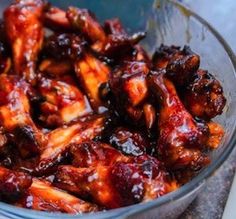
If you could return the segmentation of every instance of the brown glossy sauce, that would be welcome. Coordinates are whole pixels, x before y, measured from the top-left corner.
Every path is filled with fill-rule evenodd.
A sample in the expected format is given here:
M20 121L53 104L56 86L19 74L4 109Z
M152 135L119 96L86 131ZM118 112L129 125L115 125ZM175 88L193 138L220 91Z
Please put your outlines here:
M226 102L221 84L213 75L206 70L199 69L200 57L188 47L169 46L161 45L151 58L139 43L146 35L142 31L131 35L126 32L118 18L106 20L104 25L99 23L94 14L86 9L70 7L65 11L48 4L42 0L21 0L14 2L5 9L3 19L0 23L0 200L16 206L42 211L78 214L112 209L152 200L176 190L190 180L205 166L210 162L208 152L218 147L224 134L224 128L211 120L216 116L221 114ZM49 32L45 33L45 28L50 28Z

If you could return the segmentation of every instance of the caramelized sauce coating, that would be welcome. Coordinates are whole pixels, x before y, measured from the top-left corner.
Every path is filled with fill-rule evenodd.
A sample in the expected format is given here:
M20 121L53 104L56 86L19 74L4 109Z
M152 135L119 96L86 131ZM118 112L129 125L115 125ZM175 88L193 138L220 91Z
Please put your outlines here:
M50 185L50 183L46 181L40 180L34 178L32 184L29 189L27 193L16 205L18 206L27 208L35 210L55 212L61 212L73 214L79 214L89 212L94 212L98 210L98 207L95 205L84 201L69 194Z
M107 35L102 27L98 22L93 14L86 9L82 9L71 7L70 6L67 12L67 16L72 26L80 31L93 43L92 48L93 50L106 56L111 57L116 56L116 53L121 52L129 51L132 47L145 37L145 33L141 32L131 35L133 36L129 36L123 31L121 32L115 31L112 33Z
M0 22L0 200L17 206L42 211L78 214L112 209L152 200L175 190L189 181L205 166L210 162L210 151L219 147L224 136L224 128L211 119L222 113L226 102L222 86L218 80L206 70L199 69L200 63L200 56L196 54L187 46L182 47L161 45L151 58L148 53L139 43L145 36L145 32L128 33L118 18L108 19L102 25L89 10L73 7L63 10L49 4L44 0L16 0L5 9L3 18Z
M224 108L226 103L226 98L225 98L223 93L223 89L219 81L212 75L207 71L199 69L194 75L192 81L188 85L184 93L184 98L185 104L190 113L195 116L201 118L208 120L212 119L213 118L218 115L222 114Z
M127 107L127 105L131 105L131 107L134 107L138 105L144 101L148 94L148 89L146 81L146 76L149 72L149 69L146 63L142 62L127 62L122 65L118 67L112 72L110 74L110 79L109 81L110 87L118 102L117 104L121 109Z
M79 144L75 144L70 147L70 153L72 156L73 161L72 162L73 166L78 167L95 167L99 165L106 166L108 166L116 162L121 160L125 161L129 159L122 155L122 153L109 145L104 143L92 141L91 141Z
M39 152L46 142L43 134L36 126L31 117L30 112L30 105L28 97L27 98L28 87L27 83L20 79L16 76L8 76L4 74L0 76L0 90L1 94L0 105L0 112L1 124L5 131L9 134L13 142L17 142L16 146L17 145L23 157L30 156L32 152L34 154Z
M102 27L98 21L96 20L95 15L86 9L81 9L73 7L69 7L68 11L67 12L67 17L74 28L79 30L80 31L90 40L94 43L98 43L96 42L103 43L106 39L106 35Z
M71 33L63 33L59 34L55 34L48 37L44 43L43 51L46 56L54 58L58 60L63 60L67 59L74 60L81 56L82 53L86 44L86 41L82 38L75 34Z
M145 139L143 135L140 133L136 131L130 131L130 130L126 128L118 127L110 137L109 141L110 143L111 144L119 150L128 155L138 156L146 153L149 148L150 150L150 144L147 139Z
M109 209L112 208L116 208L137 203L143 200L149 200L160 196L170 191L170 188L176 189L177 187L170 184L163 171L156 166L157 175L151 177L145 174L149 171L151 175L152 175L152 168L147 170L143 167L145 166L144 162L136 163L133 161L133 163L118 161L110 166L103 166L99 165L95 167L81 168L76 168L72 166L60 166L56 175L56 185L61 188L84 197L90 197L96 203ZM159 165L159 163L155 163L155 165ZM147 161L149 162L150 157Z
M50 132L47 135L48 142L44 149L41 151L39 162L34 171L36 175L42 175L46 173L49 173L51 169L56 165L61 162L66 155L66 153L70 147L70 145L75 143L79 144L85 141L91 140L100 135L104 129L105 118L102 116L86 121L79 121L74 124L61 127Z
M178 96L175 88L172 82L165 78L165 76L161 73L154 73L149 79L150 86L156 94L160 99L161 108L160 112L158 125L160 132L158 141L157 146L158 150L161 155L163 160L169 168L174 169L184 168L189 167L196 169L198 169L205 165L210 160L200 151L200 147L206 143L207 139L207 132L204 128L199 126L190 114L185 108Z
M48 76L52 78L57 78L59 79L66 75L69 75L72 71L73 73L73 65L71 61L69 60L61 60L58 64L58 60L50 58L48 58L44 60L40 63L39 69L40 71L41 72L47 76Z
M38 88L42 96L45 100L41 105L41 110L42 114L40 118L43 121L49 126L59 126L86 115L91 113L91 108L88 101L86 96L82 94L82 92L75 86L69 84L62 81L57 80L53 80L42 77L38 83Z
M137 199L149 200L159 196L169 191L175 190L178 186L175 181L170 179L163 166L163 164L154 158L148 155L144 155L136 157L130 157L122 155L119 151L106 144L95 142L89 142L79 145L72 145L71 152L73 155L73 165L78 166L78 168L70 166L60 166L57 172L55 180L56 185L73 193L88 197L92 196L92 198L96 200L95 202L107 208L112 208L124 206L130 203L136 203Z
M67 31L72 29L72 27L70 24L69 20L67 19L66 12L59 8L52 6L48 8L48 9L44 14L44 25L53 30L60 31L62 30Z
M6 34L9 42L12 46L13 56L14 72L24 77L29 83L36 84L36 75L36 62L38 58L38 54L42 46L44 33L43 30L42 17L45 4L42 0L17 0L5 10L4 15Z
M215 122L212 122L212 121L207 124L209 129L209 137L207 142L207 146L212 149L214 149L218 148L220 144L225 133L224 128L219 124Z
M164 45L161 45L160 47L155 53L153 57L153 61L154 65L157 70L162 69L166 69L166 73L167 77L175 83L175 85L182 86L182 85L186 85L194 72L199 68L200 62L200 58L197 54L193 53L190 47L186 46L181 50L180 51L180 47L173 46L169 47Z
M90 100L91 105L92 105L95 110L99 111L99 107L102 106L102 102L100 97L99 94L99 88L101 84L108 81L109 73L109 67L95 57L88 53L87 53L79 60L75 62L75 71L78 78L82 85L84 90L87 94Z
M27 190L31 185L32 181L32 177L24 173L20 172L13 171L5 168L4 167L0 167L0 197L2 201L6 201L6 200L10 202L15 201L21 197Z

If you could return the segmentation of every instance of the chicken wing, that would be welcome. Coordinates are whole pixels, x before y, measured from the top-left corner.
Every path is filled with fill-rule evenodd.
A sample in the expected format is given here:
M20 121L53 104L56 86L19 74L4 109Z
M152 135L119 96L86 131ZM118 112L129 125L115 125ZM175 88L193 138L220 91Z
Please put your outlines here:
M118 161L126 161L129 159L128 158L122 155L122 153L109 145L104 143L92 141L90 141L80 144L75 144L70 147L70 153L72 157L72 162L73 166L78 167L95 167L99 165L104 166L108 166Z
M137 156L147 153L148 150L150 150L150 143L141 133L136 131L132 131L126 128L120 127L114 131L110 137L109 141L111 145L112 145L123 153L128 155Z
M77 59L81 56L85 49L85 45L88 43L83 39L83 37L77 34L69 33L62 33L58 34L54 34L45 39L43 50L44 53L47 57L62 61L69 60L73 61Z
M184 47L182 51L179 47L172 46L170 47L162 45L161 46L156 52L153 57L153 62L156 69L160 69L165 68L166 70L166 75L168 78L174 82L174 84L179 86L186 85L193 74L199 67L200 63L200 58L198 55L191 51L191 49L187 46Z
M200 58L197 54L193 53L189 47L185 46L181 51L179 47L169 47L162 45L156 53L153 58L155 67L158 69L162 68L166 68L166 76L177 86L182 86L182 91L185 104L187 108L193 116L209 120L222 113L226 100L223 94L223 89L218 80L212 75L207 71L203 70L198 70L200 63Z
M99 111L99 107L103 106L101 99L99 95L99 88L101 84L108 81L108 78L110 70L108 66L87 52L86 54L84 54L83 58L76 61L75 64L75 71L78 78L81 83L82 83L84 90L87 94L90 100L90 102L92 106L95 110Z
M81 168L77 168L70 166L59 166L54 183L61 188L84 197L89 197L96 203L109 209L125 206L147 200L151 200L160 196L177 188L177 184L169 179L168 175L161 167L159 162L155 158L151 159L150 157L140 157L130 162L118 161L109 166L103 166L99 165L95 167Z
M208 120L209 120L222 113L226 103L226 99L224 96L223 89L219 81L211 74L207 71L199 69L194 75L191 81L188 85L186 89L183 93L183 97L186 107L190 112L194 116Z
M71 26L69 21L67 18L66 12L61 9L60 9L56 7L52 6L48 8L48 9L44 14L44 22L45 26L53 30L58 31L62 31L62 30L66 31L70 31L72 30L72 26Z
M92 49L97 52L103 55L115 59L120 58L120 56L125 54L130 51L132 51L133 47L144 38L145 38L146 34L143 32L139 32L130 36L126 35L118 35L112 34L108 35L104 44L98 43L92 45Z
M72 62L68 60L61 60L59 63L58 60L52 58L48 58L46 59L45 59L40 63L39 68L40 72L42 72L44 76L45 75L52 78L60 79L64 77L65 76L69 76L72 71L73 73L73 69L74 70Z
M32 181L32 177L27 174L20 172L13 171L0 166L0 196L1 200L6 201L13 202L20 198L27 190L31 185Z
M96 19L94 15L86 9L82 9L70 7L67 12L67 16L71 24L74 28L79 30L93 43L91 47L97 52L109 57L113 57L118 51L124 53L129 50L136 44L145 37L146 34L143 32L136 33L129 37L124 31L120 32L116 31L111 34L106 34L103 28Z
M36 62L38 58L38 54L42 46L43 39L44 35L43 29L42 18L43 10L45 5L42 0L17 0L5 10L4 15L6 33L9 43L12 45L14 69L16 73L23 76L29 83L36 84L36 75L35 71L36 66Z
M114 97L111 101L113 105L115 105L116 110L123 118L123 116L127 117L133 121L137 124L142 124L143 116L143 108L149 94L147 85L146 81L146 77L150 70L147 64L144 62L131 61L133 62L125 62L121 65L115 68L110 74L109 81L109 85L111 90Z
M168 167L172 169L189 168L199 169L201 167L207 164L209 160L200 150L206 143L208 134L208 130L203 126L198 125L191 115L188 112L180 100L178 96L175 88L172 82L167 79L162 73L153 73L149 78L149 83L152 90L154 94L158 96L161 106L158 125L160 134L158 141L157 148L163 160Z
M28 190L27 194L16 204L18 206L35 210L55 212L60 212L74 214L79 214L89 212L93 212L98 210L97 206L88 202L84 201L69 194L50 185L50 183L46 181L40 180L34 178L32 184Z
M135 107L136 106L143 102L144 100L147 96L148 90L146 82L146 75L148 74L149 70L148 66L143 62L126 62L121 66L117 67L110 75L109 82L111 88L118 100L125 102L130 104Z
M69 7L68 11L67 12L67 17L74 28L79 30L90 40L94 43L98 42L102 44L106 41L106 35L102 27L98 22L95 17L96 16L86 9L81 9L73 7Z
M63 160L71 145L72 144L79 144L93 139L97 136L101 135L102 131L104 130L105 122L105 116L100 116L91 119L87 121L79 121L74 124L61 127L50 132L49 132L47 136L48 142L46 146L42 151L38 165L35 167L34 174L40 175L51 172L56 165Z
M89 104L86 96L82 94L82 92L75 86L69 84L62 81L49 79L43 77L39 79L38 86L40 92L42 96L45 100L41 105L41 110L42 114L40 118L43 122L47 124L47 126L56 127L62 125L78 118L86 115L91 113L91 108Z
M23 157L31 156L39 152L40 150L46 142L46 140L42 132L37 128L32 119L30 113L30 106L28 98L26 94L28 90L27 84L16 76L0 75L0 116L1 124L5 131L10 134L13 141L19 149Z

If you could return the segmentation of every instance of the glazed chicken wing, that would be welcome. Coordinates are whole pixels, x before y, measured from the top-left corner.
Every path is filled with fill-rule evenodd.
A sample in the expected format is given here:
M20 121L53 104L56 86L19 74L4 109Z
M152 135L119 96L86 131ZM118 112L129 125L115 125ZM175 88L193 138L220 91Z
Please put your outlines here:
M59 34L54 34L45 39L43 50L44 53L47 57L62 61L69 60L73 61L80 57L84 51L85 50L85 46L87 43L83 38L83 37L77 34L69 33L63 33Z
M141 133L136 131L132 131L126 128L120 127L113 132L109 139L110 144L125 154L134 156L138 156L147 153L148 150L150 150L150 143Z
M209 120L222 113L226 100L223 94L223 89L219 81L212 75L207 71L199 69L200 62L200 58L197 54L193 53L189 47L185 46L181 51L179 47L169 47L162 45L156 53L155 53L153 58L154 62L154 66L158 69L162 68L166 68L166 76L177 86L182 86L182 91L185 104L187 108L193 116Z
M59 168L56 175L55 184L61 188L84 197L91 198L97 203L107 208L113 208L127 205L129 203L134 203L153 199L167 192L176 189L177 185L175 180L171 180L161 162L153 157L146 155L135 157L122 155L119 151L104 143L91 141L84 144L72 145L70 152L72 155L73 163L77 168L70 166L59 166Z
M50 183L46 181L40 180L34 178L32 184L28 190L26 194L16 205L18 206L35 210L55 212L61 212L73 214L79 214L89 212L93 212L98 210L98 207L95 205L82 200L71 195L50 185Z
M194 116L208 120L212 119L213 118L218 115L222 114L224 108L226 103L226 99L224 96L223 89L219 81L212 75L207 71L199 69L194 75L193 74L192 80L188 85L184 93L183 94L184 101L187 108L190 112Z
M67 16L70 22L74 28L79 30L94 43L96 43L98 42L102 44L106 41L106 35L102 27L98 22L95 17L91 12L86 9L81 9L73 7L69 7L68 11L67 12Z
M122 163L120 164L115 164L112 166L101 166L86 168L76 168L72 166L60 166L57 173L56 178L56 184L58 187L79 195L83 197L87 197L92 198L93 201L106 208L116 208L127 205L136 203L141 201L144 194L143 189L143 183L139 175L136 167L131 164L126 164ZM132 179L132 175L137 171L137 177Z
M145 33L141 32L131 35L133 36L128 36L124 31L120 32L116 31L110 34L106 34L103 28L96 19L94 15L86 9L82 9L70 7L67 12L67 16L71 24L74 28L79 30L93 43L91 47L95 51L109 57L115 56L118 51L124 53L129 50L136 44L145 37Z
M127 117L136 123L142 124L146 122L147 128L151 128L154 122L156 116L155 108L148 102L147 98L149 95L148 88L146 80L147 75L150 70L148 64L144 62L140 61L141 62L135 61L125 62L117 67L110 73L109 84L111 90L114 96L114 97L111 101L116 107L116 109L121 116ZM142 122L143 119L145 122Z
M92 141L88 141L90 142L85 142L81 144L75 144L70 147L70 153L72 157L72 162L73 166L78 167L95 167L99 165L106 166L112 165L114 163L118 161L126 161L129 159L128 158L122 155L122 153L109 145L104 143Z
M160 163L153 158L153 162L150 157L140 157L139 159L130 161L131 162L118 161L108 166L103 166L99 165L95 167L81 168L77 168L70 166L60 166L57 171L55 183L59 187L84 197L89 197L96 203L109 209L125 206L143 201L151 200L177 188L177 184L170 181L167 173L161 168Z
M128 104L128 103L135 107L136 106L143 102L146 97L147 97L148 91L147 85L146 82L146 75L148 74L149 70L148 66L143 62L128 62L123 64L123 66L121 66L117 67L114 71L110 73L110 77L109 82L111 88L113 92L119 101L123 101L123 104Z
M208 134L208 130L203 126L198 125L191 115L187 111L182 103L179 98L172 82L167 79L162 73L153 73L149 79L149 83L152 90L154 94L158 96L161 106L158 125L160 133L158 141L157 148L163 160L168 167L172 169L186 168L187 167L191 168L198 169L208 163L208 158L202 153L200 149L206 143Z
M42 96L45 100L41 105L42 116L39 118L49 126L59 126L65 123L67 123L80 117L92 112L86 96L82 94L82 92L75 86L69 84L62 81L49 79L43 77L39 79L38 87L40 92Z
M102 131L104 130L105 122L105 116L99 116L86 121L79 121L71 125L63 126L48 133L47 137L48 141L47 145L41 153L39 162L34 171L35 175L41 175L45 173L51 172L54 166L60 162L66 155L68 151L71 144L79 144L93 139L97 136L101 135Z
M119 62L130 61L142 61L147 63L151 65L151 60L147 53L140 44L134 45L140 40L139 37L145 37L141 35L143 34L141 33L135 35L137 36L133 36L133 39L137 38L135 39L137 40L130 41L129 45L128 42L128 34L125 30L120 20L121 19L115 18L107 20L106 20L104 24L104 29L108 35L119 36L127 37L127 42L123 44L123 48L119 48L117 45L117 49L121 55L121 50L122 50L123 56L118 56L118 60ZM116 46L111 52L115 53L115 51Z
M46 59L45 59L40 63L39 68L40 72L42 72L44 76L45 75L52 78L61 79L66 76L70 76L70 73L73 72L74 69L73 64L70 60L60 60L60 62L58 62L58 60L52 58L48 58Z
M50 36L46 38L43 46L43 50L44 58L39 66L39 70L44 74L53 78L62 79L64 77L73 76L74 70L74 61L80 58L85 50L87 42L80 36L76 34L68 33L64 33L60 34L58 33Z
M13 202L20 198L27 190L31 185L32 181L32 177L27 174L20 172L13 171L0 166L0 196L1 200L6 201Z
M46 140L42 132L37 128L32 119L30 113L30 107L29 100L26 94L28 90L28 85L23 81L16 76L0 75L0 114L1 124L4 129L11 137L13 141L18 147L23 157L31 156L33 154L38 153L43 146L45 144Z
M196 54L187 46L182 47L161 45L151 58L148 43L138 44L146 36L146 32L129 33L118 18L112 18L100 23L91 11L70 6L65 10L55 7L46 0L13 0L5 10L0 23L0 201L8 202L16 206L36 210L57 213L81 214L123 207L156 199L177 189L189 181L206 165L210 162L211 150L218 148L224 139L224 128L211 119L223 112L226 101L220 82L207 71L199 69L200 63L200 56Z
M161 69L165 68L166 70L166 76L171 80L175 83L174 84L179 86L186 85L194 72L199 68L200 62L200 57L196 54L191 51L191 49L187 46L184 47L183 50L180 50L180 47L170 46L172 47L161 45L154 55L153 58L154 67L157 69Z
M102 103L101 99L99 95L99 88L101 84L108 81L109 71L110 71L108 66L99 60L95 57L88 53L84 54L83 58L76 61L75 64L75 71L78 78L81 83L82 83L84 90L87 94L90 100L90 102L92 106L95 110L99 111L99 107L103 106Z
M66 30L64 31L72 30L72 26L71 26L69 21L67 18L66 12L61 9L52 6L48 8L48 9L44 14L44 24L49 28L53 30L59 31Z
M13 58L14 69L17 74L21 75L29 82L33 84L37 83L35 80L36 75L35 71L36 66L36 62L38 58L38 54L42 46L44 32L43 31L42 17L43 11L45 5L42 0L17 0L5 10L4 15L6 34L9 42L12 46Z
M134 46L146 36L147 35L143 32L139 32L130 36L126 35L120 35L111 34L107 36L105 44L103 44L97 43L92 46L93 50L102 54L108 57L115 58L119 58L120 55L125 54L130 51L132 50L133 46Z

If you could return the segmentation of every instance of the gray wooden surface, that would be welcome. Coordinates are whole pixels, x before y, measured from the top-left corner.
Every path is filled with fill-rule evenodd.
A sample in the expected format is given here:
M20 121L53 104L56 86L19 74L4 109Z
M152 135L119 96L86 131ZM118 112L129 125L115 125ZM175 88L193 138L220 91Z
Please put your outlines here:
M219 170L209 180L205 189L189 207L186 211L180 218L183 219L221 219L228 196L233 179L236 167L236 148L229 158ZM204 18L217 29L230 45L234 52L236 52L236 24L235 26L236 18L236 1L234 0L182 0L183 3L187 5L196 12Z

